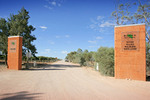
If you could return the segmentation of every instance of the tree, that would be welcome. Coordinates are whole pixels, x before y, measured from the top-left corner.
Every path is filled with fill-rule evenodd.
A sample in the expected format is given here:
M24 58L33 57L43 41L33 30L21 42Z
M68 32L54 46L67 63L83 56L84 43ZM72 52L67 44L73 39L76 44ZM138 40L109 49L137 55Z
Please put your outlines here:
M85 59L82 61L86 61L84 63L85 66L89 66L91 64L88 62L92 62L92 53L90 52L87 51L89 50L85 50L82 55L82 57Z
M9 29L7 21L3 18L1 18L0 21L0 49L5 56L5 64L7 64L7 49L8 43L7 45L9 33L8 31Z
M81 54L83 52L82 49L78 48L77 53Z
M67 54L66 59L70 61L68 62L73 62L75 58L75 55L78 53L75 51L73 52L71 52Z
M138 0L137 2L133 2L131 1L124 4L121 4L119 0L119 2L117 2L115 11L112 12L112 15L115 20L116 20L116 24L119 25L132 24L145 23L146 25L146 38L149 44L150 40L150 35L149 37L150 31L150 1L148 0L145 1L143 0L142 1ZM136 11L133 10L136 8Z
M84 49L84 53L88 53L90 52L86 49L85 51Z
M24 6L21 10L20 12L19 10L19 14L15 15L11 15L11 16L8 20L8 21L10 28L9 32L11 36L16 35L23 36L23 47L24 51L23 49L24 53L27 49L28 53L30 50L33 56L34 55L35 57L36 50L35 46L31 43L35 40L36 40L36 37L30 33L36 29L31 25L28 25L28 21L30 17L29 14L29 12L24 9Z
M67 58L70 62L79 63L81 67L82 66L87 66L89 61L91 61L92 63L93 59L93 55L92 57L93 53L94 52L88 52L88 50L84 50L84 51L83 53L82 49L79 48L77 51L76 53L76 51L68 53L66 57L66 60Z
M146 67L147 71L150 70L150 44L148 43L146 43Z
M114 76L114 48L102 47L100 47L96 53L95 51L94 57L96 62L100 63L99 64L101 74L110 76Z
M1 49L3 50L1 51L5 51L4 53L6 56L7 59L7 40L8 36L17 36L15 35L22 36L23 38L23 56L25 56L25 52L27 51L31 51L32 55L35 56L35 55L37 52L36 53L36 49L35 45L32 44L33 41L36 40L36 37L30 33L36 29L31 25L28 25L28 21L30 17L29 14L29 13L24 7L20 10L22 11L17 12L19 13L15 15L11 14L10 17L10 19L9 17L7 22L5 19L1 19L0 26L0 31L1 29L0 36L2 37L0 43L0 45L3 45L0 47L6 47Z
M89 50L85 50L83 53L83 57L86 59L84 60L88 62L89 60L90 62L90 60L92 56L90 52L87 51Z

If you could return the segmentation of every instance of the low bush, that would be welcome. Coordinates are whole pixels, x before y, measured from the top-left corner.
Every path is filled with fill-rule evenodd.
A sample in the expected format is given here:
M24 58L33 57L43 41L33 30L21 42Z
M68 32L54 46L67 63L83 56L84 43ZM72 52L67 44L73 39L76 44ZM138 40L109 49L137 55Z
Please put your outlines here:
M100 47L96 53L95 51L94 57L96 62L100 63L99 64L100 73L103 75L112 76L114 76L114 48L102 47Z

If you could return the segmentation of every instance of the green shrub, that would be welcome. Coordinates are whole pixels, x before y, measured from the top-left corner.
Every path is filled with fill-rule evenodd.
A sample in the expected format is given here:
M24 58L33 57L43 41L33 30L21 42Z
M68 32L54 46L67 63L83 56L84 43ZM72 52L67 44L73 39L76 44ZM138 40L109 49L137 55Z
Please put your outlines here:
M114 76L114 48L102 47L100 47L96 53L94 55L95 61L99 63L100 72L102 75L113 76Z
M150 71L150 44L148 43L146 43L146 70L147 72ZM147 76L148 76L148 75L147 74Z
M5 55L0 55L0 60L4 60L5 59Z

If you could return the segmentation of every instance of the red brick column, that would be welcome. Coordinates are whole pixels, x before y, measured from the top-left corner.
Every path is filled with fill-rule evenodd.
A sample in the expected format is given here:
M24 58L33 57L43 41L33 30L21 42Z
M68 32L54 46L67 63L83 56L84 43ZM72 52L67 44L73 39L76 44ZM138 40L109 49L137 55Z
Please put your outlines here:
M19 36L12 36L8 37L8 56L7 61L8 65L8 69L12 69L19 70L22 68L22 40L23 38Z
M145 24L139 24L135 25L130 25L116 26L115 29L115 78L122 79L128 79L139 80L146 81L146 47L145 30Z

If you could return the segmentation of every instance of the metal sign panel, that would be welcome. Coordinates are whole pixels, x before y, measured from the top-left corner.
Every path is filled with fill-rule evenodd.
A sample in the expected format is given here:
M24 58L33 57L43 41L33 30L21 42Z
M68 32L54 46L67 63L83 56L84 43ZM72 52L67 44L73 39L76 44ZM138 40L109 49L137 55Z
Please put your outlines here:
M10 40L10 48L9 52L16 52L16 46L17 48L16 40Z
M139 51L139 31L134 31L130 32L124 32L120 33L123 35L121 35L121 39L122 43L121 41L121 47L123 51Z

